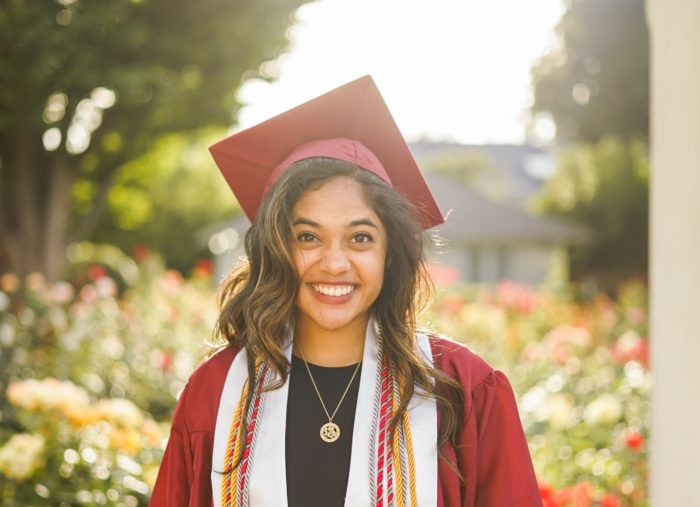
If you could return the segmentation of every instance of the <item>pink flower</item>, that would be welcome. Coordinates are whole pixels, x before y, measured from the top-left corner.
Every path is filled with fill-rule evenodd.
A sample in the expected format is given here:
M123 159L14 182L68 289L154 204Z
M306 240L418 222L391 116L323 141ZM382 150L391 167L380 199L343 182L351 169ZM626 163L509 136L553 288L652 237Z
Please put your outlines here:
M452 294L442 299L439 303L439 309L451 315L456 314L463 309L466 303L463 297L455 294Z
M496 289L496 299L498 303L510 309L523 313L528 313L535 309L537 302L537 295L526 285L508 281L504 281L499 284Z
M163 278L163 284L166 291L171 292L175 292L179 290L183 282L183 278L182 274L178 270L170 269L164 273Z
M94 302L97 298L97 292L94 286L90 285L86 285L81 288L80 293L80 299L86 303L90 303Z
M429 263L428 270L431 278L436 285L449 285L459 281L459 272L454 266L435 263Z

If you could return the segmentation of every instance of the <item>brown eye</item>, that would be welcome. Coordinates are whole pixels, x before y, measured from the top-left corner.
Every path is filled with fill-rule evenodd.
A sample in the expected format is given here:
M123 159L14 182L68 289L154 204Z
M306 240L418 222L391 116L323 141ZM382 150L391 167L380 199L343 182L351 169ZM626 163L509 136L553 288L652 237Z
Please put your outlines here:
M353 242L358 243L368 243L373 241L375 239L369 234L364 232L360 232L362 233L355 234L352 239L353 239Z
M297 235L297 241L304 243L312 242L316 241L316 237L312 234L307 232L304 232Z

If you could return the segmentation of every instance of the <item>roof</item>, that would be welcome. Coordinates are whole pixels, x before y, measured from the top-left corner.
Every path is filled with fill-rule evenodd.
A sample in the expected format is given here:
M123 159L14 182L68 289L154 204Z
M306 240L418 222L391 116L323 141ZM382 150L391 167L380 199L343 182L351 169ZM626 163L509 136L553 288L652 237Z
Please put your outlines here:
M505 184L505 191L499 200L526 209L527 201L538 192L544 182L555 170L555 160L550 151L545 148L531 145L467 145L451 143L413 142L410 146L415 158L426 173L430 170L431 161L447 155L474 154L483 155L492 167L493 171L489 171L479 174L478 179L475 183L477 188L493 188L495 184L500 188Z
M533 215L523 210L501 203L489 200L449 177L441 174L427 173L426 179L436 198L443 213L448 215L446 222L434 230L453 244L458 243L494 243L539 242L586 243L592 235L585 228L549 217Z

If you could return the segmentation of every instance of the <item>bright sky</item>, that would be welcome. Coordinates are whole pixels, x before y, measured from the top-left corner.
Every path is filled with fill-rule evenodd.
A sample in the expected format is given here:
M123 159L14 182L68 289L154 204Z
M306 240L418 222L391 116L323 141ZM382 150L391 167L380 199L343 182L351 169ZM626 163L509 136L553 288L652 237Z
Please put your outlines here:
M263 66L262 71L280 77L271 84L261 80L247 81L238 96L246 106L240 111L238 128L246 128L365 74L373 76L404 136L410 141L423 138L471 143L500 142L523 142L527 109L532 99L529 68L534 60L556 44L553 29L564 9L562 0L402 0L321 0L302 7L298 12L298 23L290 30L291 44L288 52L275 62Z

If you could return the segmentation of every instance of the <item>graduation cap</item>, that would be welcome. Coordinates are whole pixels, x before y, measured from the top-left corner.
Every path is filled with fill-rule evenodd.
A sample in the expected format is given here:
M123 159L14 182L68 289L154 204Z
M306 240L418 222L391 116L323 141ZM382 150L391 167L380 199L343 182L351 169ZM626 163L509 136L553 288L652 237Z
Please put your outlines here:
M410 150L393 119L372 78L364 76L250 128L232 135L210 147L211 154L249 219L253 221L263 197L280 174L295 162L312 157L324 157L347 161L372 172L384 180L411 201L419 211L422 225L426 229L442 223L444 219L428 187Z

